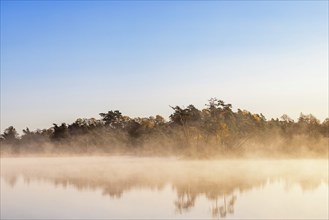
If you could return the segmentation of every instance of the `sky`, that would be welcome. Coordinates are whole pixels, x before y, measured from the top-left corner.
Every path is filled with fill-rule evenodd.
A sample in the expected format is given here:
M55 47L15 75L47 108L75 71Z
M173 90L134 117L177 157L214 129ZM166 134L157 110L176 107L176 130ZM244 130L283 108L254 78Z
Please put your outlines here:
M99 113L118 109L125 115L132 117L146 117L159 114L167 118L173 112L170 106L187 106L192 103L201 110L211 97L215 97L233 105L233 109L245 109L255 113L261 113L268 119L277 118L286 113L296 121L302 111L305 115L311 113L322 121L328 116L328 1L113 1L1 1L1 131L10 126L14 126L20 134L23 128L28 127L32 130L39 128L49 128L54 123L72 123L78 118L100 118Z

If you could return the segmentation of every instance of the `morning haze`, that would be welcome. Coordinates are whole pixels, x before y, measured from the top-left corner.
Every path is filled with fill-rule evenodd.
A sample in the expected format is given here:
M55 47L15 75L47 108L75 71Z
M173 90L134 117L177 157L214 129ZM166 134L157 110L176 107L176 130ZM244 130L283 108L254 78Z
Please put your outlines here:
M328 1L12 1L1 1L1 112L0 137L0 219L176 219L329 219L328 176L329 171L328 58Z

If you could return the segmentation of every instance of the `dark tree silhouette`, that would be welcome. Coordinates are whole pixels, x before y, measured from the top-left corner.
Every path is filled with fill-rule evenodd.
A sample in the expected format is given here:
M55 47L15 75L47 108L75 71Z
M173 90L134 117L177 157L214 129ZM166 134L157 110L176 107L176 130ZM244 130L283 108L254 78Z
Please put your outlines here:
M54 128L53 126L54 131L52 135L52 139L56 141L62 140L66 138L68 138L69 134L68 133L68 128L66 124L67 123L62 123L59 127L58 125L54 123Z
M109 111L106 113L102 113L98 114L102 117L102 119L105 123L105 125L110 126L112 128L123 128L124 117L123 117L121 112L117 110L113 111Z
M329 122L328 118L321 123L318 119L311 114L301 114L296 123L286 113L279 118L267 120L262 114L255 114L248 111L239 109L236 111L232 111L232 105L216 98L211 98L205 108L200 110L193 105L171 107L173 111L167 122L161 115L146 117L131 118L122 114L119 110L112 110L105 113L100 113L101 119L92 118L88 119L78 119L70 124L62 123L61 125L53 124L52 128L32 131L28 128L23 129L23 133L20 137L13 126L8 127L0 137L1 145L1 152L17 153L62 151L67 152L96 152L127 152L137 146L141 152L160 152L168 154L181 154L190 156L205 157L219 155L243 155L244 153L257 151L269 155L273 155L281 153L288 155L301 155L306 151L312 152L312 155L323 156L328 155Z
M13 126L11 126L7 128L1 136L1 139L2 137L4 143L9 144L13 144L17 143L19 135L18 134L16 130Z

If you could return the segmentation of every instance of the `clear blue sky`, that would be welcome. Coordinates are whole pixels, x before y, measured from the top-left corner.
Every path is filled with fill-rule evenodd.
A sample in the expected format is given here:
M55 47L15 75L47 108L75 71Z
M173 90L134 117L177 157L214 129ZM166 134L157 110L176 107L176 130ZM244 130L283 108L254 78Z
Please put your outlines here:
M168 118L172 111L168 105L186 106L192 104L202 109L209 98L216 97L232 104L234 108L246 109L256 113L263 113L268 119L278 117L286 113L296 120L300 112L313 114L322 120L328 116L328 1L227 1L209 2L133 1L122 2L108 1L1 1L1 132L10 125L15 126L19 132L27 126L32 129L52 127L52 123L71 123L77 118L99 118L98 113L118 109L124 114L133 117L160 114Z

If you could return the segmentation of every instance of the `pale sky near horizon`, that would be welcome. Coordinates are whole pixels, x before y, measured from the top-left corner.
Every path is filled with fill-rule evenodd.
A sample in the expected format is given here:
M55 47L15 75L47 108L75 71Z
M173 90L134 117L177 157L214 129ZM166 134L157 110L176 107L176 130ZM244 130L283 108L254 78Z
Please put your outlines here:
M144 117L159 114L167 118L172 112L169 106L194 104L200 110L212 96L232 104L234 109L240 108L256 113L263 113L267 119L280 117L284 112L296 120L301 112L307 114L311 113L322 121L328 116L328 1L158 1L1 1L1 132L12 124L19 132L26 127L32 129L52 127L52 123L71 123L78 118L100 118L98 113L118 109L125 115L132 117L140 116Z

